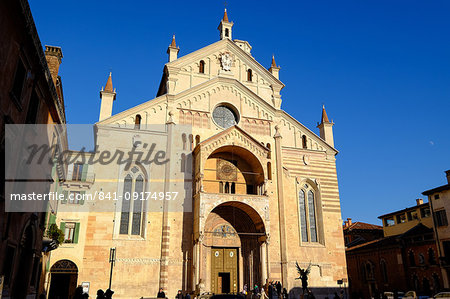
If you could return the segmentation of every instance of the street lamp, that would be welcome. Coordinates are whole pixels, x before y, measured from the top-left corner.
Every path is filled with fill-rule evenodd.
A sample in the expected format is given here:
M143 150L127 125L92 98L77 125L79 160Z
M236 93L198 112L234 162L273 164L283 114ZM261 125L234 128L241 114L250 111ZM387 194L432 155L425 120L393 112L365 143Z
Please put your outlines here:
M111 291L112 277L113 271L113 267L115 262L116 256L116 248L110 248L110 250L109 263L111 264L110 275L109 288Z

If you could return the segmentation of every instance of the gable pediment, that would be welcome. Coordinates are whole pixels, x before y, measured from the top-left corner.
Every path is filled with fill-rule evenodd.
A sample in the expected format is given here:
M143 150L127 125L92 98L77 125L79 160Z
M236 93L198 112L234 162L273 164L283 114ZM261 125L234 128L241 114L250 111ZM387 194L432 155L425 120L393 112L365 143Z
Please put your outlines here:
M193 69L198 68L198 63L202 60L210 59L210 62L217 65L220 65L220 61L221 55L227 52L232 55L233 59L232 73L235 73L241 65L245 65L258 75L260 79L261 79L269 85L277 86L280 90L285 86L280 80L276 78L263 66L259 63L248 53L242 49L232 41L224 39L181 57L173 61L166 64L168 71L176 73L180 71L190 72ZM214 72L213 76L217 76L219 74ZM240 66L237 61L241 62Z
M206 139L198 144L194 150L194 153L200 150L210 154L215 150L222 147L227 146L239 146L248 150L254 154L260 159L266 159L270 149L263 145L242 129L236 125L233 126L222 131Z

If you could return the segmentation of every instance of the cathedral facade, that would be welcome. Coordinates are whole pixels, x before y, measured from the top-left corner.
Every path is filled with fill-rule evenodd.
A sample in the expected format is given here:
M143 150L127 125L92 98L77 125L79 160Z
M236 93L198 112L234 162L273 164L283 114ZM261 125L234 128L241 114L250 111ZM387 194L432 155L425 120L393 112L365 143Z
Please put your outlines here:
M161 286L171 298L179 290L198 293L210 292L221 293L240 292L246 284L248 289L271 280L280 281L291 294L301 294L301 280L297 280L296 261L303 268L310 266L309 287L317 294L333 294L340 286L337 281L346 281L347 275L341 214L332 126L323 107L318 136L281 109L281 91L285 85L279 80L279 69L274 58L268 70L252 57L251 46L247 41L232 39L233 28L226 11L219 25L220 41L181 57L174 37L167 51L170 60L165 64L157 98L111 116L116 95L111 76L100 93L101 101L100 117L95 126L96 153L72 153L75 160L68 166L69 179L60 188L67 196L99 193L124 195L112 204L104 202L95 203L71 199L60 203L55 221L65 233L66 242L52 253L46 278L50 297L63 292L54 281L65 281L71 293L76 285L89 286L91 297L98 288L107 289L110 279L115 298L155 297ZM159 155L159 167L130 160L130 165L86 162L106 149L127 152L143 144L153 144L152 153L164 152L167 156ZM156 205L142 201L124 200L127 193L163 192L167 194L177 189L182 203L163 199ZM112 258L115 264L110 272Z

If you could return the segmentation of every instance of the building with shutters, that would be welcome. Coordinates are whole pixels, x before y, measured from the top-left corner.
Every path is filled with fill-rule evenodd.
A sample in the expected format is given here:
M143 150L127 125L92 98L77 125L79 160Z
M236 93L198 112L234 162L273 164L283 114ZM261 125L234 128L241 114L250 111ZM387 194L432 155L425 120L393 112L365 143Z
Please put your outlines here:
M233 38L233 24L225 12L218 26L220 39L214 43L181 57L174 36L167 50L169 58L163 69L161 82L155 98L112 116L113 103L122 99L115 91L111 73L100 93L100 117L94 128L96 153L80 154L75 162L69 165L68 180L63 186L69 200L60 203L56 223L65 230L67 242L52 255L48 279L49 291L52 296L53 279L67 269L65 278L71 292L76 285L89 282L91 297L98 288L107 289L110 277L109 248L115 248L116 256L112 279L113 298L154 297L161 286L170 298L179 290L198 293L208 292L221 293L241 291L244 286L262 285L269 280L278 280L294 297L301 293L301 281L297 279L296 261L303 269L311 265L309 285L315 294L329 296L339 289L338 281L347 278L342 221L335 159L338 152L334 147L332 125L323 106L317 134L281 109L283 84L280 80L280 69L273 56L268 70L252 56L250 42ZM101 158L104 150L128 152L140 149L146 154L164 151L165 157L156 154L151 165L132 160L128 168L124 164L83 162L83 155L93 155L95 160ZM70 201L70 194L108 194L123 197L113 202ZM126 195L150 193L150 201L127 201ZM178 200L158 200L156 196L171 194L175 190L180 190Z

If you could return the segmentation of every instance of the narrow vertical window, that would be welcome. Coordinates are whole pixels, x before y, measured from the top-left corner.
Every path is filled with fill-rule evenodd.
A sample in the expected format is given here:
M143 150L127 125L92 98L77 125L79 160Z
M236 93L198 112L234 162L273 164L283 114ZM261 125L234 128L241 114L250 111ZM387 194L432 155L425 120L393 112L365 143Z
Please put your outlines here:
M17 63L13 86L11 93L17 102L20 102L21 100L22 93L25 80L26 72L26 70L20 58L19 58Z
M306 221L306 209L305 192L302 190L300 190L299 195L300 216L300 220L301 238L303 242L308 242L307 224Z
M129 220L130 205L130 201L125 199L130 199L131 192L132 188L132 177L128 174L125 178L124 182L124 186L122 200L122 206L120 224L120 234L128 234Z
M316 221L315 210L314 193L310 190L308 193L308 204L309 220L310 230L311 242L317 242L317 236Z
M197 134L195 139L196 141L195 145L198 145L200 142L200 136L198 135Z
M225 193L230 193L230 186L229 182L226 182L225 185Z
M186 150L187 146L187 143L186 134L183 133L182 135L183 149L184 150Z
M202 59L199 64L199 73L204 73L205 71L205 63Z
M225 37L229 37L229 30L227 27L225 30Z
M233 183L235 182L231 183L231 194L235 194L235 183Z
M435 265L436 263L436 258L434 252L435 251L431 248L429 248L428 251L428 260L431 265Z
M135 118L135 129L139 130L141 125L141 117L138 113Z
M247 81L251 82L252 80L252 70L250 69L248 69L247 74Z
M302 145L303 149L307 149L307 139L306 135L303 135L302 138Z
M267 176L268 180L272 180L272 175L271 162L268 162L267 165Z
M72 179L74 181L81 181L82 177L83 168L83 164L79 163L75 163L74 165Z
M192 152L193 148L194 140L193 141L193 136L191 133L189 136L190 149Z
M142 201L139 199L143 197L143 185L144 181L141 175L139 175L136 180L135 183L135 190L134 194L138 195L136 200L134 200L133 205L133 212L132 227L131 234L134 235L139 235L141 231L141 227L142 205Z
M39 105L40 101L35 91L33 91L28 107L28 109L26 119L26 123L29 124L35 124L38 116Z
M388 276L386 263L383 259L380 263L383 279L384 282L387 283L388 283Z

